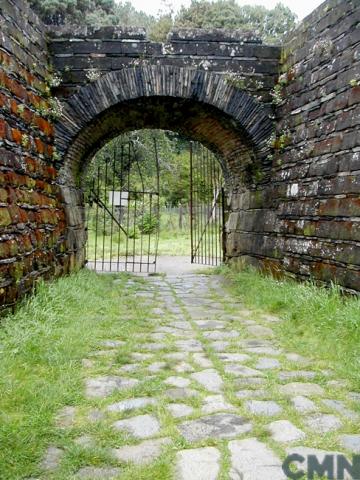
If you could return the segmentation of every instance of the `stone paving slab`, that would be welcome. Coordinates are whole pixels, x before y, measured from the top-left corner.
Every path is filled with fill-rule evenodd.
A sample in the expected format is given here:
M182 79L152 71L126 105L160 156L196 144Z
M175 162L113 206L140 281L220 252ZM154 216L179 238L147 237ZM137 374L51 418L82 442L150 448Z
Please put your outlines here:
M225 353L218 353L218 358L224 362L240 362L240 363L248 361L251 357L249 355L241 353L229 353L223 352Z
M213 395L204 398L204 404L201 410L203 414L208 414L220 411L231 411L235 410L234 406L230 404L230 403L226 401L223 395Z
M151 398L143 397L141 398L134 398L121 401L107 406L107 411L112 412L121 412L130 411L135 409L142 408L149 405L154 405L157 403L155 399Z
M178 452L176 456L176 472L175 476L176 480L217 480L220 469L220 454L219 450L213 447L204 447L206 448L191 449Z
M50 472L55 470L58 468L62 458L64 454L63 450L55 446L49 446L41 463L41 469L45 471Z
M306 417L304 421L308 428L312 430L316 433L325 433L340 429L342 427L342 423L340 419L336 416L331 414L323 414L319 413Z
M226 326L226 322L214 320L198 320L194 323L202 330L206 330L213 329L211 330L220 329L224 329Z
M285 385L279 387L279 392L285 395L295 396L299 395L306 396L320 396L324 395L324 391L322 387L316 384L310 383L306 383L295 382Z
M330 409L334 410L336 411L350 420L356 422L354 421L359 421L360 415L355 412L350 410L345 406L343 401L338 400L324 399L323 398L322 403Z
M129 378L113 376L104 376L102 377L91 378L86 380L86 396L89 398L103 398L111 395L114 391L119 390L123 390L131 388L137 385L140 382L136 379Z
M254 325L256 326L250 326L246 327L247 331L252 335L255 337L260 338L271 338L275 335L272 329L258 325Z
M141 364L125 364L117 370L117 373L123 374L135 372L135 371L140 369L142 367Z
M266 379L259 377L244 377L242 378L236 378L234 382L235 386L240 388L247 387L251 387L256 388L266 383Z
M175 343L176 347L180 350L182 350L186 352L202 352L203 350L202 344L197 340L177 340Z
M169 404L167 407L171 414L176 418L180 418L185 417L191 415L194 411L194 409L190 406L183 403L172 403L174 404Z
M189 363L185 362L180 362L174 366L174 371L177 373L185 373L194 372L194 369Z
M261 371L245 366L233 363L231 364L225 364L224 367L225 372L231 374L235 376L246 377L260 377L264 375Z
M196 390L189 388L171 388L173 389L168 389L165 391L165 395L174 400L178 400L190 398L198 396L198 392Z
M152 462L161 455L162 447L171 443L171 439L166 437L167 438L163 438L152 440L147 440L137 445L131 446L127 446L112 450L111 452L114 457L118 460L125 462L130 462L134 463L138 465L145 465Z
M230 314L219 301L212 299L213 292L208 289L217 285L218 280L208 276L194 275L184 277L176 276L165 278L149 278L141 287L144 294L139 298L152 298L152 314L149 306L149 328L134 336L136 351L131 352L131 361L121 366L114 363L114 357L124 346L121 337L99 341L93 356L83 360L86 402L84 414L71 406L64 407L57 415L55 424L62 434L75 425L80 428L84 419L90 425L96 422L98 427L112 420L114 431L129 444L119 447L111 437L106 448L113 458L111 465L84 466L74 476L78 479L105 479L121 478L124 461L127 469L149 464L158 458L164 448L175 449L174 480L219 480L220 464L224 468L222 453L229 447L231 468L221 473L223 478L234 480L285 480L280 460L271 447L281 450L292 443L300 452L317 451L296 446L300 442L322 442L322 438L329 438L347 452L360 453L360 436L358 432L350 433L349 427L360 420L355 405L360 403L360 393L350 391L347 396L334 399L337 390L346 388L344 381L335 377L329 369L312 371L311 361L294 352L287 352L278 346L272 328L280 319L264 314L259 315L244 309L240 302L228 301L237 312ZM64 450L58 445L49 445L42 467L50 479L61 465ZM97 448L95 437L89 435L85 425L84 431L79 431L73 442L83 449ZM184 438L186 447L170 437L176 428ZM318 374L331 377L323 387L316 382ZM136 410L149 407L157 413L140 414ZM258 431L264 432L263 441L253 438ZM168 436L160 439L162 426ZM91 377L91 369L96 369L98 376ZM294 415L291 419L286 416L292 408ZM211 442L211 447L197 442ZM242 415L244 410L252 420ZM276 399L270 396L276 391ZM111 401L105 398L114 395ZM244 334L249 338L240 338Z
M140 347L141 349L151 351L157 351L162 350L166 348L166 345L162 343L144 343L140 345Z
M267 370L276 369L280 367L280 363L277 359L271 358L259 358L259 359L255 366L256 369L265 370Z
M242 440L237 440L229 442L229 449L231 457L231 463L230 480L286 480L286 477L282 470L282 463L278 457L263 443L254 438Z
M152 373L156 373L160 371L166 367L166 362L155 362L147 366L148 371Z
M298 370L300 371L287 371L279 372L279 380L282 381L290 381L296 379L306 379L310 380L315 378L317 373L310 371Z
M148 353L135 352L131 354L131 356L134 360L138 361L142 361L151 360L153 357L153 355Z
M334 473L336 476L337 468L337 459L339 455L344 455L338 451L325 450L303 446L298 446L290 447L286 449L286 455L300 455L305 460L301 464L301 470L308 472L309 463L308 465L309 456L315 456L319 464L323 464L326 456L329 456L333 459ZM346 472L344 478L344 479L349 480L353 480Z
M309 365L311 363L310 360L296 353L289 353L285 354L286 359L293 362L297 364L305 365Z
M189 358L189 354L186 352L174 352L170 353L163 355L164 358L171 361L181 361L186 360Z
M193 355L193 359L194 361L199 367L204 368L209 368L213 367L213 365L209 358L203 353L194 353Z
M266 391L262 389L256 390L252 390L246 389L248 390L241 390L237 392L235 394L237 398L241 400L250 399L264 398L268 395Z
M212 349L216 351L217 352L221 352L225 350L230 346L230 342L226 341L222 341L218 340L220 341L212 341L210 344Z
M126 431L136 438L143 439L148 438L154 436L158 434L160 430L160 423L154 416L146 414L147 415L142 415L123 420L118 421L113 424L113 427L118 430Z
M105 340L101 342L100 341L100 345L107 348L117 348L126 345L126 342L117 340Z
M63 429L71 427L75 422L76 414L77 411L75 407L71 406L65 406L57 415L55 419L55 422L58 428L62 428Z
M248 400L245 404L250 413L255 414L253 415L274 416L279 415L282 411L282 407L273 401L250 400Z
M295 409L300 413L310 413L314 412L318 410L318 408L315 403L311 400L303 396L299 395L291 399L291 401Z
M275 421L268 425L268 428L271 433L272 438L277 442L286 443L291 443L299 440L303 440L306 436L304 432L299 429L290 422L286 420L278 420L280 421Z
M96 447L96 443L94 439L94 438L89 435L83 435L81 436L76 438L74 441L75 444L85 449L92 449Z
M251 431L252 427L251 423L246 418L233 414L217 414L215 415L205 416L198 419L185 422L179 425L178 427L181 433L187 441L192 442L212 438L222 439L225 438L233 438L241 434L247 433Z
M246 347L245 351L252 354L266 355L273 356L277 356L281 355L281 351L280 350L270 346L255 346L253 347Z
M164 380L164 384L169 385L175 387L181 388L188 387L190 384L191 383L189 379L184 377L175 376L171 376Z
M208 369L198 372L194 373L189 376L193 379L202 385L206 390L213 392L221 392L223 388L223 381L221 377L218 372L214 369Z
M351 451L353 453L360 454L360 434L348 434L344 435L340 435L340 442L343 447L344 448Z
M206 339L213 340L221 340L235 338L240 336L239 332L232 330L230 331L204 331L203 334Z

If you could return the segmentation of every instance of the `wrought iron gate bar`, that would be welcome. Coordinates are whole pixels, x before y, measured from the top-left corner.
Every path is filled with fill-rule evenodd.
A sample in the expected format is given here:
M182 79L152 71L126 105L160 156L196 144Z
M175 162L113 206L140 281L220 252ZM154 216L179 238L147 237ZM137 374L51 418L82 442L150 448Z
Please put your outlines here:
M87 252L88 266L94 270L113 272L125 271L155 273L157 255L160 206L159 191L159 163L155 139L152 158L146 158L147 163L152 161L157 173L153 185L148 178L146 187L144 171L146 166L131 142L114 149L112 156L105 159L98 157L98 164L95 169L96 174L91 180L89 189L86 193L88 232L88 245Z
M87 220L89 239L86 253L89 267L95 270L113 272L125 271L155 273L158 254L160 219L160 167L158 147L154 137L151 158L144 158L131 142L121 144L119 148L115 148L110 157L106 158L99 156L86 194L87 212ZM214 155L200 144L191 142L189 147L190 157L190 220L191 262L209 265L217 265L223 262L225 217L223 179L220 165ZM156 175L150 176L146 174L150 164Z
M191 262L196 263L210 265L218 265L223 262L224 258L223 249L223 241L225 220L224 199L223 179L220 165L215 155L199 144L192 143L190 147L190 219L191 231L190 235L191 241Z

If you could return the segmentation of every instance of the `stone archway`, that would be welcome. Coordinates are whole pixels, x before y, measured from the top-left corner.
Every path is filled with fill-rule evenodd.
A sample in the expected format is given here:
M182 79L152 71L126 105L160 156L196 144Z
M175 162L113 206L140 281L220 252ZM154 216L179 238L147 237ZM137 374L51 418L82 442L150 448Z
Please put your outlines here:
M63 115L56 128L57 148L63 159L60 178L68 224L68 245L78 265L83 263L83 247L86 240L80 179L83 168L101 146L115 136L130 130L148 128L172 130L202 143L219 156L229 188L236 189L242 184L243 174L250 165L265 168L273 124L264 107L248 94L228 84L224 76L200 70L167 66L145 66L125 69L104 75L96 81L82 88L65 102Z

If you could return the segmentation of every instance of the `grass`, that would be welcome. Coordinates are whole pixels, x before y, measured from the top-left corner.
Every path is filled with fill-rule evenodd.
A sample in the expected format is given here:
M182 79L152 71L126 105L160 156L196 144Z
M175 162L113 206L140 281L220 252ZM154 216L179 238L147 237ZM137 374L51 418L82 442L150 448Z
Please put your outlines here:
M39 287L37 294L23 303L14 314L4 319L0 333L0 445L0 480L17 480L31 477L49 480L69 480L80 467L87 465L120 465L109 453L109 449L138 442L112 428L113 421L134 416L134 411L107 414L103 420L93 423L87 419L93 409L106 410L107 405L127 398L150 396L157 399L157 404L144 407L137 414L151 413L158 417L162 427L159 436L173 439L153 465L141 467L120 463L122 479L171 480L176 451L184 448L217 445L222 453L220 480L226 480L229 458L225 440L210 439L190 444L183 439L175 426L184 420L172 418L166 407L169 401L164 392L168 387L163 381L170 375L189 378L191 388L198 390L198 397L183 400L195 409L188 419L202 417L202 400L209 394L186 373L174 373L175 361L164 356L175 350L176 335L168 334L161 341L151 335L155 326L170 324L177 316L159 297L157 284L127 275L98 275L85 270ZM227 268L220 268L225 280L223 289L229 289L229 296L218 289L210 290L203 297L223 306L218 312L214 309L209 310L212 319L230 317L228 330L236 329L242 338L249 338L243 320L256 319L258 323L268 327L264 311L279 316L283 321L270 324L276 334L276 342L286 350L300 353L312 360L311 370L317 372L316 382L324 387L326 398L342 399L349 403L346 396L349 389L360 391L359 375L360 341L359 299L341 296L338 289L323 289L310 284L300 284L290 281L279 281L251 270L235 272ZM237 412L251 419L254 426L252 434L271 446L278 455L284 458L284 448L269 437L267 426L270 419L249 415L244 403L236 397L237 387L231 374L225 373L223 364L202 331L195 324L195 308L185 308L181 298L171 283L162 278L161 293L173 294L173 303L191 323L197 338L203 343L206 353L225 381L224 397L234 404ZM151 358L136 361L137 369L125 375L140 380L132 389L116 392L104 399L88 399L84 397L84 378L100 375L119 375L121 366L134 362L133 352L147 352L152 354ZM308 431L304 445L337 450L337 431L322 436L302 426L302 418L279 392L278 369L264 373L264 388L283 408L283 414L277 418L286 418ZM41 475L39 464L48 446L54 444L65 452L58 472ZM67 429L56 428L55 416L65 405L76 407L76 423ZM327 386L327 378L322 372L331 368L337 375L332 378L348 380L349 388L334 389ZM99 350L105 350L100 341L109 339L126 341L120 350L109 350L108 354L94 355ZM73 440L87 434L96 442L93 448L81 448ZM295 370L304 368L281 354L281 369ZM165 368L154 375L149 373L149 364L165 360ZM343 419L345 433L355 433L359 427ZM259 356L251 353L246 365L255 369ZM229 351L239 352L238 338L230 340ZM149 350L148 343L162 344L160 350ZM191 366L197 366L192 353L188 360ZM327 411L319 399L315 399L321 411ZM85 357L91 361L86 367L81 363ZM151 310L161 306L163 313Z
M8 480L18 479L33 475L46 447L55 441L54 424L54 415L63 405L76 405L82 402L83 384L81 361L89 351L94 350L101 340L118 338L126 340L142 327L147 312L142 309L135 297L127 296L122 287L126 281L126 275L117 276L119 283L114 283L114 276L100 276L85 270L73 276L60 279L52 283L39 285L38 292L20 306L15 314L3 319L0 335L0 391L0 478ZM130 309L134 313L132 318L128 313Z
M99 235L95 242L95 234L92 230L88 232L87 253L87 259L91 261L95 260L95 250L97 260L101 261L104 252L104 259L117 258L119 253L119 257L125 257L127 249L130 257L134 250L136 255L142 254L145 261L149 250L151 258L156 252L155 238L152 238L150 248L146 237L145 236L141 245L141 238L134 239L130 239L126 247L126 239L121 239L120 246L118 250L118 239L116 234L113 238L111 242L111 236L105 236ZM157 251L158 255L173 256L190 256L191 247L190 232L186 230L176 232L164 232L160 234Z
M98 236L95 235L95 220L93 219L88 225L87 259L91 261L95 260L95 252L97 260L101 260L104 251L104 259L117 258L118 255L125 256L127 249L130 255L134 252L137 256L142 253L145 259L149 251L153 256L156 251L156 236L154 232L151 236L137 234L137 238L130 238L127 240L123 232L120 233L116 225L111 226L107 224L104 230L101 218L98 223ZM190 228L188 216L184 216L182 229L179 226L179 221L177 211L169 211L165 210L161 211L159 236L157 248L158 255L173 256L190 256L191 252L191 243ZM213 234L213 244L218 241L219 235L214 227L207 230L208 247L210 251L209 239Z
M330 288L319 287L312 283L300 283L290 280L278 280L250 269L239 272L224 267L219 270L230 283L230 291L243 302L246 306L278 315L283 321L278 325L273 327L276 333L277 340L286 348L291 349L306 356L316 359L325 366L331 364L339 376L349 382L349 387L360 392L360 298L341 295L339 287L334 286Z

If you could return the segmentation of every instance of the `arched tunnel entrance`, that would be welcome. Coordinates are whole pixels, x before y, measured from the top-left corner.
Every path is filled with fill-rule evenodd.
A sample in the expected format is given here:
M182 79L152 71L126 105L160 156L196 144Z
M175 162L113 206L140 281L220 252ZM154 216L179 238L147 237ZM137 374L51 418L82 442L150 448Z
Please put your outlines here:
M141 130L117 137L104 146L87 166L82 179L82 188L84 193L87 236L85 255L87 267L98 272L115 272L124 271L140 273L148 273L176 271L187 271L192 264L212 266L220 265L225 259L226 217L225 183L221 165L216 155L199 143L190 141L172 132L159 130Z
M72 255L72 265L84 265L86 240L84 198L82 186L82 174L97 151L105 144L121 134L142 129L157 129L175 132L194 142L199 142L216 155L220 162L229 200L233 194L245 191L258 180L252 173L261 171L263 178L266 171L273 124L265 108L248 94L229 84L223 76L200 70L162 66L145 66L125 69L110 73L84 87L66 101L61 121L57 126L56 136L58 149L63 158L60 177L67 219L67 236L69 250Z

